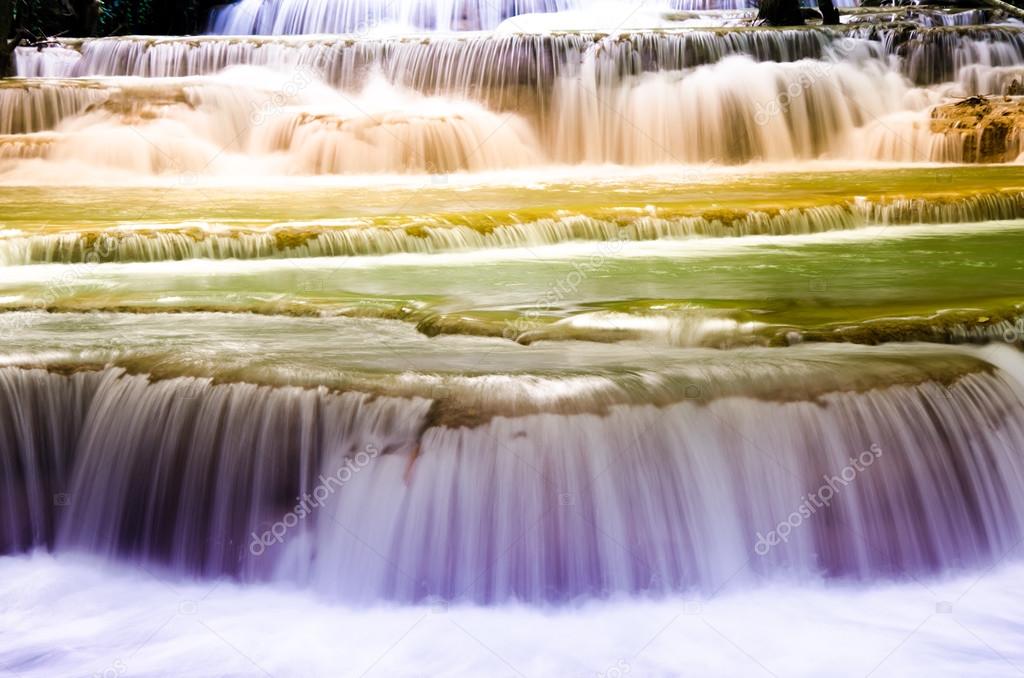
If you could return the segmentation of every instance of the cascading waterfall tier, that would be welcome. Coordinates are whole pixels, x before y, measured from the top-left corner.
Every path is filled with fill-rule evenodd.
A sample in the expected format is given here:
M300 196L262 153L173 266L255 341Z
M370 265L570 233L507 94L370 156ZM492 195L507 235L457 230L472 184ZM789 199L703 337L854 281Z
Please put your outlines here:
M1024 464L1017 453L1024 443L1024 394L1019 353L1004 349L948 349L923 360L920 351L876 384L862 373L856 386L826 365L794 358L755 378L739 363L697 381L661 376L633 395L606 377L565 379L555 399L543 397L555 382L522 377L517 387L495 390L492 378L464 379L441 396L405 398L182 379L152 380L114 370L65 374L15 368L0 369L0 454L5 507L0 542L7 553L40 545L166 565L183 574L279 580L307 585L349 601L448 599L494 602L512 598L535 602L628 592L715 589L730 572L744 579L784 572L847 578L902 577L991 563L1024 535ZM831 508L815 515L822 498Z
M871 8L863 7L847 15L846 25L868 24L873 25L903 22L923 27L966 26L1000 23L1006 19L998 10L976 8L966 9L955 7L933 7L916 5L901 7L879 7Z
M571 214L561 210L540 218L510 212L506 215L427 217L382 221L351 219L336 223L284 223L262 228L243 228L221 224L183 224L155 228L151 225L32 235L9 227L0 237L0 263L7 266L43 263L145 262L199 258L228 259L296 258L445 252L552 245L572 241L630 241L712 237L809 234L879 225L965 223L1024 218L1024 193L992 192L956 198L947 197L873 201L865 199L825 206L772 210L711 210L695 214L675 214L675 210L654 208Z
M929 121L929 108L964 93L1009 94L1020 89L1019 68L1024 59L1024 34L1016 27L905 28L870 24L836 29L677 31L610 36L592 33L372 39L338 38L169 39L138 38L67 41L53 54L77 78L12 81L0 88L0 160L98 163L113 170L145 174L234 174L240 166L266 174L440 173L507 169L548 164L612 163L629 165L773 162L819 159L955 162L987 159L969 149L971 138L938 130ZM17 55L22 73L55 72L46 50L22 49ZM954 82L922 89L911 85L955 78ZM1017 154L1007 151L998 161L1014 162ZM77 64L67 57L69 50L81 51Z
M52 130L64 120L81 113L92 105L106 101L110 95L109 89L97 82L39 79L20 82L0 81L0 135L17 135Z
M543 162L539 144L528 124L511 115L501 117L475 103L430 98L380 82L370 84L356 97L349 97L311 79L291 90L284 75L244 67L215 76L180 80L128 78L99 81L27 81L0 89L0 158L42 158L56 162L77 162L140 174L235 173L245 156L255 156L266 174L330 174L386 172L439 173L499 169ZM45 117L37 115L37 101L43 96L62 103ZM51 135L16 134L51 129Z
M804 60L793 63L756 62L744 57L729 57L718 63L683 72L657 72L621 80L616 86L596 86L600 78L563 79L557 84L548 126L556 157L565 162L639 164L719 162L732 165L753 160L776 161L849 156L844 148L856 129L903 108L908 89L903 78L876 60L859 64Z
M398 2L382 3L365 0L288 0L281 1L244 0L216 11L211 18L211 32L230 35L262 35L356 33L370 30L379 25L391 23L428 30L487 30L495 28L503 19L523 13L564 11L574 4L573 0L503 0L499 2L486 2L478 0L402 0Z
M971 40L963 40L959 29L946 27L938 29L917 29L910 31L905 40L895 49L895 53L903 59L906 71L913 81L920 84L952 81L962 69L979 65L995 67L1018 66L1024 61L1024 28L976 27L970 31Z
M284 152L295 158L285 171L298 174L345 174L404 171L433 174L535 165L542 163L542 155L531 131L518 120L509 125L496 116L478 110L475 106L457 107L444 105L431 112L428 107L412 113L402 110L371 116L351 111L338 115L329 109L323 113L303 112L288 116L277 116L255 140L256 151L266 153ZM510 157L508 152L519 147L520 151Z
M785 29L771 32L696 30L607 36L599 33L581 32L547 35L488 35L369 38L318 36L298 38L158 38L136 37L62 41L61 49L18 48L15 56L19 75L28 77L38 73L78 77L111 76L176 77L213 74L231 65L256 65L285 70L306 69L340 88L361 86L369 72L380 73L389 80L427 93L482 96L491 92L497 104L502 90L531 89L539 93L550 89L556 77L578 74L584 56L592 52L606 78L657 70L678 70L717 61L729 55L746 55L757 60L786 61L821 57L830 45L842 38L842 33L826 29ZM80 55L77 60L67 58L70 50Z
M654 70L677 70L714 62L730 55L746 55L756 60L783 62L827 57L838 45L843 56L857 55L870 46L874 55L889 54L900 57L903 72L917 85L951 81L962 69L977 65L996 67L1019 65L1024 61L1024 28L1013 26L966 26L931 28L905 24L762 30L745 28L675 30L614 35L592 32L397 37L319 36L296 38L223 37L179 38L132 37L61 41L54 48L18 48L15 53L17 71L20 76L110 76L181 77L214 73L232 65L258 65L281 69L306 68L338 87L358 86L369 70L382 73L392 81L431 93L462 94L525 88L547 91L556 77L579 73L584 55L593 55L604 81ZM867 44L855 50L842 42L848 37ZM515 106L515 99L507 99L507 106Z
M966 66L961 69L958 78L958 83L963 93L985 95L1019 95L1024 93L1024 65L994 67L982 65Z
M286 75L245 66L202 78L21 81L0 90L0 157L78 163L138 174L237 174L241 168L264 175L291 174L441 173L508 169L549 164L614 163L627 165L774 162L818 159L959 161L968 155L957 146L967 142L920 124L928 115L909 108L922 98L938 103L938 93L914 93L903 78L876 59L857 64L806 60L793 63L758 62L738 56L686 71L665 71L621 78L615 85L601 85L593 61L579 78L558 78L544 109L524 109L523 114L497 113L474 101L427 96L376 79L356 93L339 92L312 78L293 86ZM40 96L62 103L43 117L36 112ZM49 129L49 135L16 134Z
M18 627L0 637L0 667L27 676L130 673L329 674L341 666L385 673L496 673L465 649L523 673L742 674L751 659L779 674L843 673L895 673L1004 673L1018 657L1011 601L1024 535L1024 280L1024 116L1024 26L997 11L907 7L856 8L837 27L752 28L755 11L673 9L743 0L539 0L242 0L215 13L214 30L275 35L64 39L15 53L19 77L0 81L0 567ZM954 600L958 625L935 612Z
M504 21L510 21L513 27L519 26L515 18L525 14L539 14L576 11L607 13L609 27L620 26L623 14L628 18L639 10L647 21L657 22L659 13L671 15L673 10L741 9L748 6L746 0L641 0L628 3L586 0L399 0L383 3L372 0L243 0L214 12L210 24L211 32L229 35L269 35L351 33L369 32L392 24L424 30L443 31L475 31L496 29ZM849 0L841 0L838 4L847 5Z

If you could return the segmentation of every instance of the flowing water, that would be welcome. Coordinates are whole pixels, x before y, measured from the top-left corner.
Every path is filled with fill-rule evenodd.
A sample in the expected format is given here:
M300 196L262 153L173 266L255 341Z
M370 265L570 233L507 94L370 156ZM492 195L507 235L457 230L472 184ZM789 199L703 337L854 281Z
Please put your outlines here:
M975 94L1017 106L1024 81L1024 27L991 11L918 7L848 10L837 28L755 29L744 7L687 3L244 0L213 13L209 36L66 39L16 52L18 77L0 81L0 582L0 670L17 676L654 675L1015 675L1023 665L1020 573L1024 520L1024 145L1019 122L949 129L934 124L937 108Z
M502 29L503 25L518 32L540 20L544 27L563 25L574 31L593 25L610 28L627 27L654 28L679 17L678 10L735 10L749 7L744 0L500 0L399 0L383 3L366 0L347 0L343 2L326 2L322 0L244 0L214 12L210 23L211 33L232 35L244 34L271 35L341 33L361 33L412 27L443 32Z

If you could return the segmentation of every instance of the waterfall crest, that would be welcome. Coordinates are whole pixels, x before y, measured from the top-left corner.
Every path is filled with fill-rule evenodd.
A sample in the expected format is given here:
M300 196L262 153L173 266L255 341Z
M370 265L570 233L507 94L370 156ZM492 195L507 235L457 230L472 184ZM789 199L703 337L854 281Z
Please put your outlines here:
M846 57L883 54L898 57L902 71L918 86L952 81L963 69L1019 66L1024 59L1024 27L987 25L928 28L909 24L758 30L731 28L628 32L617 36L588 31L547 34L484 34L381 37L366 36L256 37L209 36L184 38L126 37L59 41L59 46L43 49L20 47L14 54L19 76L82 77L111 76L176 77L211 74L233 65L257 65L286 70L305 67L339 88L357 86L368 71L384 73L391 80L433 93L461 93L482 89L549 88L555 76L579 73L584 56L592 55L606 79L652 71L677 70L715 62L729 55L745 55L759 61L787 62L825 57L838 46Z
M1018 353L1007 349L961 350L969 371L937 380L922 373L906 382L860 391L823 392L814 399L778 403L739 392L717 398L688 398L667 405L609 405L600 413L542 410L473 422L457 412L474 406L455 390L413 399L180 378L157 381L112 370L65 375L17 368L0 369L4 407L0 421L4 498L3 549L10 553L36 544L164 564L184 574L282 580L314 587L350 601L447 599L544 601L627 592L714 589L728 572L746 578L796 572L846 578L901 577L990 563L1024 535L1024 464L1017 453L1024 441L1024 369ZM800 511L802 527L768 550L761 540ZM801 508L809 497L827 495L831 509L818 517ZM806 364L809 384L819 368Z
M274 224L268 227L247 228L226 224L127 225L96 231L68 231L44 234L10 228L0 236L0 263L7 266L43 263L144 262L191 259L245 259L368 256L402 253L429 253L540 246L577 241L611 242L762 235L797 235L887 225L967 223L1024 218L1024 194L1010 191L982 193L957 198L876 200L863 199L823 206L774 210L710 210L695 214L676 214L670 207L573 214L559 209L546 216L490 213L474 218L470 215L426 216L384 224L358 219Z
M953 96L1015 93L1023 80L1024 34L1017 26L961 26L936 28L856 24L848 27L766 31L731 29L625 33L514 34L375 38L122 38L65 42L53 51L22 48L16 57L21 74L60 72L71 77L15 80L0 87L0 159L8 162L97 162L116 171L140 174L234 174L240 166L264 174L330 174L475 172L557 164L733 164L823 159L900 162L989 162L994 158L974 152L975 139L931 123L930 111ZM1020 152L1015 140L996 161L1013 163Z
M211 33L231 35L285 35L341 33L355 34L374 31L392 24L413 29L445 32L493 30L504 21L510 21L517 27L520 15L580 11L610 14L607 24L610 28L620 24L614 19L624 12L634 13L641 9L653 14L650 27L656 27L657 14L677 10L740 9L748 6L745 0L637 0L630 2L615 2L588 0L404 0L381 3L374 0L243 0L214 12L210 23Z

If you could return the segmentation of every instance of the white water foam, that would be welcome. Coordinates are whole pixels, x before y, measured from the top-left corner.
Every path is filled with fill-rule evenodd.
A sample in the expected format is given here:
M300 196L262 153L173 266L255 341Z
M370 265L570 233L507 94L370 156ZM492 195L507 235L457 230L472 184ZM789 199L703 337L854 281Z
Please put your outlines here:
M562 608L380 605L364 608L328 605L307 594L269 586L242 587L229 582L191 582L168 579L162 571L121 568L41 554L0 558L0 595L6 603L0 613L0 669L20 678L149 677L271 676L275 678L457 676L758 676L913 677L1018 676L1024 664L1024 566L1014 562L940 581L926 580L871 586L833 586L781 582L754 589L725 588L713 597L677 596L665 599L618 599Z

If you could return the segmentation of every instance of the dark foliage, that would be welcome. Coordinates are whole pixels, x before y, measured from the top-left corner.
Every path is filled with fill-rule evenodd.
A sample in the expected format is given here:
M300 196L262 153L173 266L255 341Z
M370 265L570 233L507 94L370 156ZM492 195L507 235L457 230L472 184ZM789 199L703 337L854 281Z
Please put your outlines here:
M96 37L131 34L176 35L196 34L203 32L211 8L228 0L0 0L0 77L8 73L11 51L18 42L36 43L50 37Z
M775 26L799 26L805 24L799 0L760 0L757 20L759 24Z
M144 34L183 35L200 33L205 29L207 17L211 8L218 4L223 4L225 0L112 0L103 0L103 10L100 16L100 34L106 35L119 34Z
M0 78L8 73L11 52L18 42L34 43L50 37L97 37L128 34L183 35L202 33L211 8L228 0L0 0Z
M12 30L15 36L37 38L57 36L90 37L131 34L183 35L200 33L204 30L210 9L226 0L0 0L0 10L14 11Z

